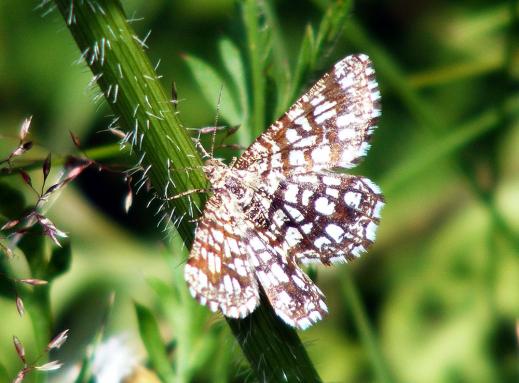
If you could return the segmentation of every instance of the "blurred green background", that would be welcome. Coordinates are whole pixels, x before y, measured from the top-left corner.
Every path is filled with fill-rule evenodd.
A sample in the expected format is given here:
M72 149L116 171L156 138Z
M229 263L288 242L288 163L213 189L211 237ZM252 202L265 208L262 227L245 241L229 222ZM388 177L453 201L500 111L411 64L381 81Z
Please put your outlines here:
M324 382L370 382L379 380L372 358L373 348L382 354L388 382L510 382L519 380L518 338L519 302L519 157L518 92L519 88L518 9L516 1L357 1L339 39L331 47L320 70L306 82L308 86L336 61L350 53L365 52L372 58L382 92L383 113L368 156L355 173L365 175L381 186L387 201L375 246L356 263L329 268L318 268L318 283L329 300L330 316L300 335ZM51 298L55 332L70 327L71 335L59 356L67 365L51 377L56 381L72 381L73 367L78 365L95 335L106 321L105 338L124 339L129 354L145 365L146 358L139 335L133 304L139 302L152 309L158 319L163 339L182 342L183 321L197 321L199 332L192 332L191 352L201 360L190 361L193 381L254 381L224 321L189 301L164 302L165 290L182 291L182 256L168 254L163 244L166 235L156 228L154 210L146 209L147 193L138 194L128 215L123 210L127 187L120 176L89 171L60 194L47 215L71 238L72 258L71 268L51 284ZM26 158L43 159L50 150L56 157L76 152L67 130L80 136L84 149L117 142L115 137L104 131L111 120L106 103L92 101L98 91L87 85L93 76L84 64L74 64L80 54L59 13L37 9L38 2L5 0L0 5L0 157L5 158L16 145L19 126L25 117L33 115L31 134L36 145ZM218 40L226 35L239 44L244 41L236 2L205 0L183 2L124 0L126 14L135 18L132 26L140 37L152 31L146 42L152 63L158 62L163 85L169 90L174 80L178 91L180 116L187 128L213 125L217 100L210 104L189 72L183 54L194 55L219 68ZM0 362L12 378L20 367L11 338L16 334L34 356L34 336L28 317L18 318L12 294L6 293L0 298ZM274 4L292 65L295 60L306 24L320 21L324 1L279 1ZM367 348L354 315L356 300L351 294L352 281L371 325L376 346ZM0 186L23 190L28 205L35 200L20 178L1 174ZM117 295L109 316L105 319L111 291ZM14 258L15 268L24 270L23 257ZM3 216L12 201L1 200Z

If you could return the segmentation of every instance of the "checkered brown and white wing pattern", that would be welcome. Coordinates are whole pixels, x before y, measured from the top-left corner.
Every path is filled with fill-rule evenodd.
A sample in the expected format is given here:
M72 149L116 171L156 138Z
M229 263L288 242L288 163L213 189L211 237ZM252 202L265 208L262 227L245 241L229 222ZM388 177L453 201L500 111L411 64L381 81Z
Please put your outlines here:
M236 207L233 199L227 193L217 193L206 204L204 215L196 230L194 243L184 273L191 293L202 305L206 305L214 312L219 310L226 316L234 318L243 318L252 312L259 303L259 292L256 278L249 260L247 251L246 228L247 222L243 222L240 215L240 209Z
M271 231L258 228L254 230L249 230L247 246L251 262L254 266L257 278L276 314L288 324L301 329L305 329L325 316L328 310L324 300L324 296L322 292L291 258L288 258L282 248L282 239Z
M310 173L293 175L280 182L279 187L271 197L272 203L270 211L272 226L271 230L276 231L278 236L284 239L285 251L290 259L294 259L298 263L318 262L328 265L353 259L361 255L373 243L380 218L380 212L384 204L380 189L368 179L362 177L333 173Z
M333 168L349 168L355 166L367 152L370 139L380 113L378 86L368 57L364 55L351 55L340 61L291 107L288 112L255 141L236 162L232 168L213 158L206 163L204 170L211 183L215 195L207 202L203 218L197 229L194 244L186 267L185 276L193 295L213 311L220 310L227 316L236 318L248 315L259 304L259 290L263 289L276 313L288 324L304 329L322 318L328 312L322 292L299 267L300 263L319 262L327 265L357 257L373 242L384 198L377 186L365 178L332 172Z
M365 155L370 146L369 142L381 112L379 103L380 95L371 62L365 54L349 56L340 61L291 107L288 112L277 121L250 146L237 161L236 168L247 169L266 176L276 173L286 175L339 167L348 168L354 167Z

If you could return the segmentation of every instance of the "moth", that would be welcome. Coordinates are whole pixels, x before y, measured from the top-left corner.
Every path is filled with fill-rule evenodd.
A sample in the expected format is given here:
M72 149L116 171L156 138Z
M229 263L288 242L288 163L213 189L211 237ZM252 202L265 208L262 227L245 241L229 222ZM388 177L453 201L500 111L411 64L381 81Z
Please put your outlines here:
M370 140L381 112L379 101L380 94L371 62L365 54L349 55L337 63L279 119L275 122L238 158L229 165L211 157L204 165L204 171L210 181L213 194L206 204L185 269L185 277L191 293L201 304L232 318L245 318L259 305L261 288L277 315L290 325L303 330L324 317L328 310L323 293L300 267L309 263L333 264L353 260L365 252L374 241L384 199L378 186L366 178L337 172L337 168L351 168L357 165L368 152Z

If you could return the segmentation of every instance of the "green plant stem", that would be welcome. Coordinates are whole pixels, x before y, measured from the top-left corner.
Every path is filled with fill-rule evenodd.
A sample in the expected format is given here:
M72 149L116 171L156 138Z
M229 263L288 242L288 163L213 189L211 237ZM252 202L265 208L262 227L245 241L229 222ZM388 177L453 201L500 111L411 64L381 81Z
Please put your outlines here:
M440 86L452 82L464 79L468 79L488 74L497 70L502 66L502 60L497 56L492 56L492 57L482 60L459 63L443 67L431 69L420 73L416 73L409 76L408 79L409 84L412 88L417 89L433 86Z
M87 149L82 152L87 158L102 163L107 160L114 160L118 158L127 158L130 153L130 148L126 146L122 148L119 144L107 144ZM19 176L18 170L31 171L36 170L41 171L42 165L46 157L42 157L39 159L35 159L28 161L20 160L16 162L16 166L12 167L9 172L0 172L0 178L11 176ZM52 165L55 167L63 166L66 162L67 156L53 154ZM128 161L124 163L127 165Z
M420 148L419 152L410 154L407 159L395 165L384 177L381 184L385 192L389 194L393 193L418 174L424 171L438 161L444 160L454 155L462 148L474 140L497 127L499 114L494 107L484 112L473 120L465 124L445 135L426 150Z
M255 364L251 366L260 382L321 382L320 378L311 362L294 329L283 323L266 302L266 298L262 295L262 304L250 315L242 320L226 319L239 342L248 360L254 360Z
M42 353L51 337L52 321L50 298L50 285L45 285L30 289L25 286L17 286L21 295L30 318L35 340L35 350L42 358L35 362L40 365L47 361L47 355ZM47 269L47 261L49 257L50 248L48 239L42 235L25 236L19 243L19 247L24 253L30 268L32 277L46 280L45 270ZM34 374L34 382L38 383L46 381L46 374Z
M160 195L164 195L166 190L177 193L207 186L200 166L201 161L189 137L181 125L149 61L125 19L120 2L113 0L99 0L95 2L71 2L67 0L54 0L69 28L115 115L119 117L120 126L125 132L136 131L137 142L133 149L139 159L145 154L142 164L154 188ZM256 314L244 321L245 325L237 321L230 321L234 334L258 377L274 375L281 381L320 381L295 331L287 328L274 315L269 305L263 304ZM248 19L254 15L255 19L250 21L248 34L253 72L254 112L254 132L259 134L264 128L264 82L261 57L258 46L258 26L255 1L247 1L244 8ZM193 223L186 219L179 225L179 232L188 249L193 239ZM175 199L176 215L188 214L192 206L183 199ZM185 171L168 171L168 158L172 169L192 169L187 176ZM194 195L193 204L201 207L202 197ZM275 347L269 347L265 340L270 338ZM116 99L113 92L117 86L118 91ZM283 371L282 377L276 372ZM75 9L70 9L72 3Z
M124 15L120 3L113 0L98 0L94 2L71 2L66 0L55 1L84 57L97 79L97 83L115 114L119 118L118 122L125 132L132 132L130 140L135 157L140 159L138 165L143 169L157 192L164 197L168 197L164 190L173 190L173 186L180 190L188 190L206 187L207 182L201 168L202 163L189 136L183 128L149 60L142 49L145 44L138 39L130 28ZM187 218L179 223L178 230L187 242L191 242L193 237L193 224ZM182 212L188 212L192 207L187 199L176 199L170 203L170 207ZM192 195L191 202L200 207L203 201L202 195ZM182 170L187 168L192 169L188 175Z
M368 353L374 369L377 381L381 383L389 383L393 382L379 346L376 340L375 334L370 324L362 304L359 293L351 276L349 270L345 270L341 282L343 294L350 306L354 318L354 322L363 344Z

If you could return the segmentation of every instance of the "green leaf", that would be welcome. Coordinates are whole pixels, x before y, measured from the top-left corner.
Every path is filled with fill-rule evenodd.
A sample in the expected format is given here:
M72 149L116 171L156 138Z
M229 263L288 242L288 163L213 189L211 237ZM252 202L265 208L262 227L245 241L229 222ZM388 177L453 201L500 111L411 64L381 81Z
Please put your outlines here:
M181 290L177 287L173 287L156 278L147 278L148 283L157 295L160 309L175 331L175 365L178 366L175 370L178 381L192 381L194 376L205 370L210 358L214 356L216 345L215 331L218 327L212 326L211 331L206 331L207 310L193 300L187 290L185 282L178 274L174 284L182 284Z
M328 56L324 50L330 47L333 47L335 42L339 37L350 13L352 2L349 0L344 1L338 1L326 9L316 33L311 26L308 26L302 41L291 90L290 95L289 102L294 100L299 96L303 82L310 72L316 69L321 58Z
M81 364L81 368L79 373L74 383L92 383L94 382L94 378L92 372L92 359L90 355L85 355L82 360Z
M269 30L268 28L272 49L265 51L271 53L272 63L271 69L277 92L276 99L276 104L274 110L274 117L276 118L281 115L286 111L289 100L291 87L291 76L286 46L279 21L271 0L267 0L261 3Z
M10 262L8 258L0 254L0 296L10 299L14 299L15 295L13 285L11 281L5 276L10 275L11 271Z
M218 72L202 60L193 56L186 55L185 58L187 64L204 97L208 103L216 109L220 100L219 112L224 119L231 125L238 125L241 121L240 114L235 99L233 99L231 89L225 86L226 82Z
M83 357L81 363L81 369L74 383L96 383L96 378L93 372L93 364L97 348L102 344L106 326L109 320L113 306L114 300L114 295L111 295L108 300L106 310L101 326L97 327L87 347L86 346L87 351Z
M31 272L31 277L45 279L45 272L47 265L47 257L50 247L47 243L47 238L42 233L41 228L38 224L23 236L18 245L18 246L23 252L29 265Z
M178 293L173 290L170 286L160 279L155 277L150 277L146 279L148 284L155 293L159 299L161 303L165 301L173 305L177 305L180 301L180 297Z
M235 93L236 104L240 104L242 127L238 130L239 143L244 146L248 146L253 141L250 132L250 128L246 124L249 118L249 104L250 100L247 92L247 88L244 64L242 56L237 48L229 38L222 38L219 43L220 55L227 72L232 81Z
M380 346L377 341L374 331L363 306L358 290L350 274L349 270L345 270L345 274L341 280L341 287L344 297L349 303L354 319L354 323L356 326L362 342L370 357L375 373L376 381L383 383L391 383L394 381L389 371L388 365L384 357Z
M4 182L0 182L0 214L4 216L9 219L13 219L18 218L22 215L25 205L25 199L22 192L12 187L8 184ZM0 222L1 227L5 222Z
M142 305L135 303L135 306L137 317L140 334L148 354L149 360L156 371L163 381L168 382L174 381L175 375L168 359L165 346L161 338L158 325L153 314L149 309Z
M222 38L219 42L219 46L220 56L227 72L232 82L233 97L235 98L235 101L241 101L241 112L245 113L248 108L247 102L246 83L243 59L238 49L230 39L226 38Z
M61 247L55 247L52 252L48 266L47 265L46 277L49 281L54 278L60 275L65 273L70 267L72 255L71 249L71 245L69 240L61 241Z
M266 41L268 37L268 33L264 32L260 32L260 28L258 18L259 11L257 2L254 0L245 0L242 4L242 19L246 32L248 53L249 69L251 77L251 82L249 91L252 97L252 111L249 124L252 136L258 136L265 128L265 95L266 81L264 73L264 66L265 64L264 55L269 52Z
M10 381L8 373L6 368L1 364L0 365L0 381L4 382L8 382Z
M333 45L335 41L338 37L347 21L347 20L351 13L352 1L350 0L346 0L344 1L337 1L331 6L326 9L318 29L315 40L314 61L321 57L324 49Z
M315 40L313 28L309 25L307 25L303 39L300 49L293 80L292 85L291 96L286 105L287 110L290 105L287 104L295 99L296 99L300 92L301 84L312 65L312 53L314 49Z

